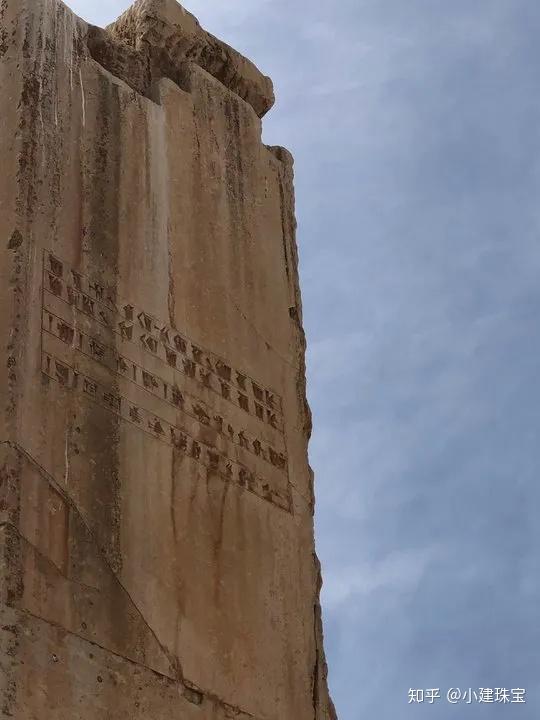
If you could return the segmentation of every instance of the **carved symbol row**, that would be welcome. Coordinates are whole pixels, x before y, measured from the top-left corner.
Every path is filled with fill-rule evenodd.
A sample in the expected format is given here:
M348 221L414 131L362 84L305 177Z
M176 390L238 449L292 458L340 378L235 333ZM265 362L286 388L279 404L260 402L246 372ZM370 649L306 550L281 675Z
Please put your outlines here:
M231 442L261 458L284 473L288 476L288 466L286 454L278 451L269 443L253 436L245 429L238 431L220 415L214 412L202 401L179 389L177 383L171 384L118 353L117 349L107 345L84 333L50 311L45 309L43 313L42 328L45 333L57 338L65 344L97 362L116 374L123 377L205 426L212 427L221 435Z
M259 476L237 461L232 460L216 449L190 436L185 430L174 425L105 387L92 378L77 371L70 366L47 353L43 353L42 364L42 371L45 376L70 390L77 392L113 413L122 420L138 428L156 439L173 447L206 469L208 476L216 475L228 482L232 482L284 510L291 513L291 500L289 492L271 486L269 481Z
M142 320L139 325L122 320L115 325L112 317L108 317L105 311L97 308L93 300L84 294L75 292L70 285L65 286L67 301L63 292L64 287L59 280L48 274L49 286L45 288L44 300L47 307L47 296L53 295L66 302L78 311L120 336L124 341L135 343L149 354L196 381L204 387L257 418L260 422L265 422L283 433L283 421L281 413L269 408L252 399L244 392L237 390L210 370L187 355L187 346L178 334L173 340L179 348L178 352L164 343L159 343L142 329Z
M129 339L142 330L144 337L143 342L148 350L154 354L160 353L171 363L175 355L186 359L206 373L207 380L217 392L224 393L236 390L247 399L245 405L256 405L273 413L278 416L282 414L282 400L278 394L256 382L243 372L234 369L218 356L201 348L186 337L131 303L115 300L113 290L91 280L85 276L68 267L51 253L46 253L45 262L45 273L46 289L53 294L78 307L81 311Z

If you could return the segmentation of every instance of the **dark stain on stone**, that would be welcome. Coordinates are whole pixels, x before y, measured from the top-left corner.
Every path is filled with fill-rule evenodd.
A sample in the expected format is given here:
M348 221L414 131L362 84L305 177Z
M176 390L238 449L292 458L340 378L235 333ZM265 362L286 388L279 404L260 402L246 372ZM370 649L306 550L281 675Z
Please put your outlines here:
M9 46L8 43L8 36L7 31L5 27L0 27L0 58L2 58L7 52Z
M202 704L204 698L203 693L199 691L189 687L185 687L184 692L184 697L191 703L198 706Z
M22 235L18 229L15 229L12 234L8 243L8 249L11 250L17 249L22 244L23 240Z

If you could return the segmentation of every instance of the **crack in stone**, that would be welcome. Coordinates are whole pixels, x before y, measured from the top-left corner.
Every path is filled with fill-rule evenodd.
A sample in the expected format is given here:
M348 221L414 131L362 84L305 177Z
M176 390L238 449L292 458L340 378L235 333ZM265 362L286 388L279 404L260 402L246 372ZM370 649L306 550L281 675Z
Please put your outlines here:
M4 528L11 528L24 543L29 547L44 561L51 566L66 580L79 586L79 587L100 592L99 588L81 582L68 577L62 570L51 558L46 555L19 530L12 522L2 521L0 524L0 530Z
M22 454L30 463L39 470L40 477L51 485L77 515L97 548L103 561L130 602L138 615L157 643L163 653L169 662L171 667L175 672L176 679L182 680L183 675L178 659L172 655L166 647L162 644L157 635L144 616L142 612L127 589L118 577L104 553L103 553L91 528L86 521L83 515L76 504L71 497L65 490L45 469L33 456L19 444L11 441L1 441L0 444L11 447Z

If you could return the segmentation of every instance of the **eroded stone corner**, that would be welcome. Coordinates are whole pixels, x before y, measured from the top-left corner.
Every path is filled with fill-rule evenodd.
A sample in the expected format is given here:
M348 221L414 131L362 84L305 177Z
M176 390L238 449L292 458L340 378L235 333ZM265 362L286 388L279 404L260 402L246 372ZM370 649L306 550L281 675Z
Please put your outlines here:
M204 30L193 15L188 12L175 0L137 0L118 20L104 29L93 26L88 27L87 43L91 56L110 72L125 81L129 86L148 98L155 99L155 88L162 78L170 79L183 89L189 89L189 65L197 65L250 105L259 117L263 117L274 104L273 84L270 78L262 74L253 63L225 43Z

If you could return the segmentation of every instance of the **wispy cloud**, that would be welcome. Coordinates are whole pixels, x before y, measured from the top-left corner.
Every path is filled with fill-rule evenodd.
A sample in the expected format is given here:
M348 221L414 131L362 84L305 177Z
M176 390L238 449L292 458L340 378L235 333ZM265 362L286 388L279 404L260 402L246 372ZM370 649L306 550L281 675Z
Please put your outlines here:
M436 548L391 552L377 563L356 561L356 563L342 566L330 565L325 575L324 600L328 610L337 612L345 606L355 602L359 596L369 596L379 592L391 593L398 605L404 601L404 597L416 591L424 575L428 571L430 564L436 560L437 554Z

